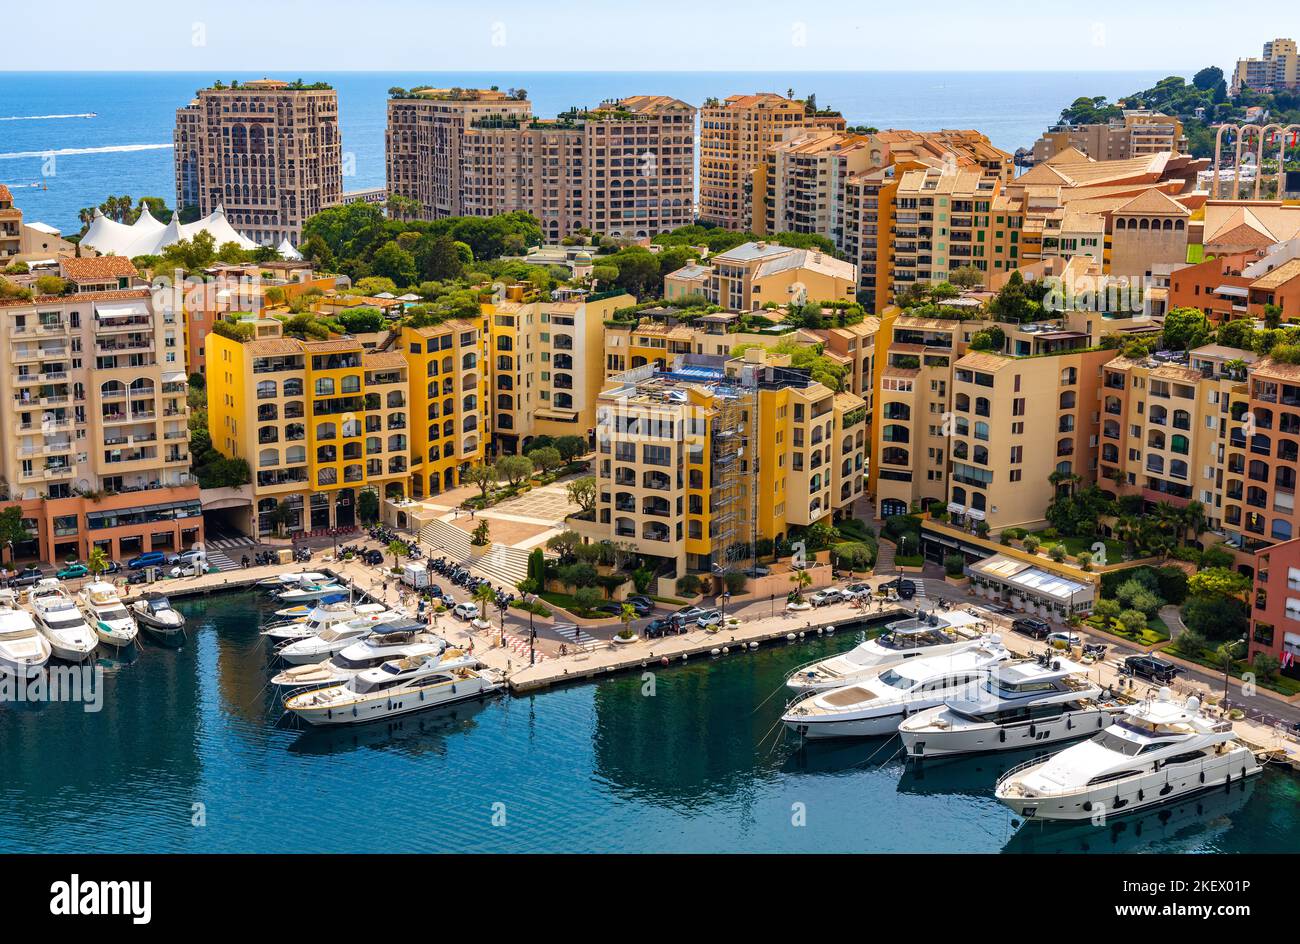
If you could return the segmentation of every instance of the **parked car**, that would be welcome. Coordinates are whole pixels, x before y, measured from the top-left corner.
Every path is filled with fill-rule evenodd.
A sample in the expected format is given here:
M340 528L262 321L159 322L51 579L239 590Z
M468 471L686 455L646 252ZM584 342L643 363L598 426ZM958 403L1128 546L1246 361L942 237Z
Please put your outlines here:
M914 598L916 591L916 585L912 580L900 577L887 582L882 585L882 589L896 593L899 597L906 600Z
M650 621L642 630L642 634L648 638L657 638L675 631L675 625L671 618L657 618Z
M698 626L702 628L714 628L721 627L723 622L723 617L720 610L710 610L698 616L696 621Z
M168 574L173 578L199 576L206 572L206 565L200 561L190 561L173 566Z
M167 555L161 552L146 552L131 559L128 563L128 569L133 570L137 570L149 567L160 567L167 564Z
M168 563L172 565L180 565L206 559L206 552L198 548L192 548L178 554L170 557Z
M595 611L617 617L621 617L623 612L621 603L611 601L602 603L595 607Z
M1147 655L1128 656L1124 661L1124 672L1130 675L1145 678L1151 681L1166 684L1173 681L1177 674L1182 670L1174 664L1156 657Z
M866 583L853 583L844 588L842 592L845 599L870 599L873 593L872 587Z
M654 610L656 603L650 598L643 595L633 595L626 598L626 601L636 607L640 615L645 615Z
M479 609L477 604L473 602L462 602L455 605L452 609L452 613L456 618L467 621L477 619L479 615Z
M369 549L362 554L361 558L367 565L374 566L382 564L384 560L384 556L382 552L376 549Z
M844 598L843 592L837 588L830 587L814 592L809 599L814 608L834 603L841 602Z
M706 608L695 606L680 610L677 616L687 623L697 621L699 617L713 611Z
M43 572L38 567L32 566L25 567L9 580L9 585L12 587L32 586L45 576Z
M75 579L85 577L89 574L89 570L84 564L78 563L68 563L54 575L60 580Z
M1040 618L1027 616L1023 616L1013 620L1011 627L1013 631L1029 636L1035 639L1045 639L1053 632L1050 624Z
M1047 643L1055 647L1059 644L1067 648L1077 647L1081 645L1082 641L1081 637L1074 633L1062 631L1057 631L1049 634L1046 638Z
M103 575L111 575L119 573L123 570L122 566L119 562L112 560L107 561L103 571Z

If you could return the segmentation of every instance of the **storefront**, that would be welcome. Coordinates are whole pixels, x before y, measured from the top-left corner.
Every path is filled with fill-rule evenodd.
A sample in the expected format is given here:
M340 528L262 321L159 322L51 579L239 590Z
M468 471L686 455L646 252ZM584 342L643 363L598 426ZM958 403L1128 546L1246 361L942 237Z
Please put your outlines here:
M972 592L979 596L998 602L1015 610L1057 621L1065 621L1072 614L1083 617L1092 611L1096 591L1093 584L1073 579L1027 562L1001 555L997 555L969 566Z

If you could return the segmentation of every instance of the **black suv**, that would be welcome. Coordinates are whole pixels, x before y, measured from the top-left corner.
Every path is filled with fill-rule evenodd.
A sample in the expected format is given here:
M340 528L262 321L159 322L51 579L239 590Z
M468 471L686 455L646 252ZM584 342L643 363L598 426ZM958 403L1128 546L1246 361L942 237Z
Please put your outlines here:
M1015 631L1036 639L1045 639L1052 631L1051 626L1044 620L1034 617L1021 617L1013 620L1011 628Z
M1153 682L1164 683L1172 682L1181 669L1174 664L1152 656L1141 655L1127 657L1124 662L1124 669L1127 674L1147 679Z
M891 590L895 591L900 598L905 600L914 598L916 591L916 585L912 580L900 577L887 582L880 587L887 591Z

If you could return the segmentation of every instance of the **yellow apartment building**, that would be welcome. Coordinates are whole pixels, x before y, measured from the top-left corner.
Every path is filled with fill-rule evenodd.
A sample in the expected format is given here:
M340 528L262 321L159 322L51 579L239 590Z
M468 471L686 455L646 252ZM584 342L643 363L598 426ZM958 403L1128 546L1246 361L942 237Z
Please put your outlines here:
M541 435L555 437L574 435L590 440L595 426L597 398L604 384L605 324L616 310L636 304L632 296L619 292L560 302L505 300L483 306L484 319L490 330L489 374L491 395L490 412L495 451L500 454L524 453L534 437Z
M672 566L673 574L709 573L744 564L755 541L788 538L791 528L829 520L864 493L867 443L864 401L855 395L831 391L773 355L751 348L741 359L687 354L675 356L665 370L651 363L614 376L600 396L596 434L598 498L594 520L569 519L573 527L593 540L613 540Z
M253 499L247 533L267 535L275 529L272 514L281 502L288 504L290 532L355 526L357 499L362 491L370 490L385 498L424 497L458 485L463 468L483 458L482 404L485 393L481 328L468 322L448 321L433 328L404 328L380 350L368 351L356 337L311 342L284 336L279 321L264 319L218 328L208 336L209 429L213 446L227 456L247 459L253 474Z

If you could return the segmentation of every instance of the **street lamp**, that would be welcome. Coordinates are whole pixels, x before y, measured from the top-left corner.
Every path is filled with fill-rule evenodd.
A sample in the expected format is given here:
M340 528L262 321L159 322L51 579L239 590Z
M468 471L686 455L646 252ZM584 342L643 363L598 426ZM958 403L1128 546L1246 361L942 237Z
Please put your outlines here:
M525 602L528 606L529 618L529 631L530 629L529 644L530 666L535 664L535 645L536 633L534 623L534 616L533 607L536 596L532 594L525 594L524 598Z

